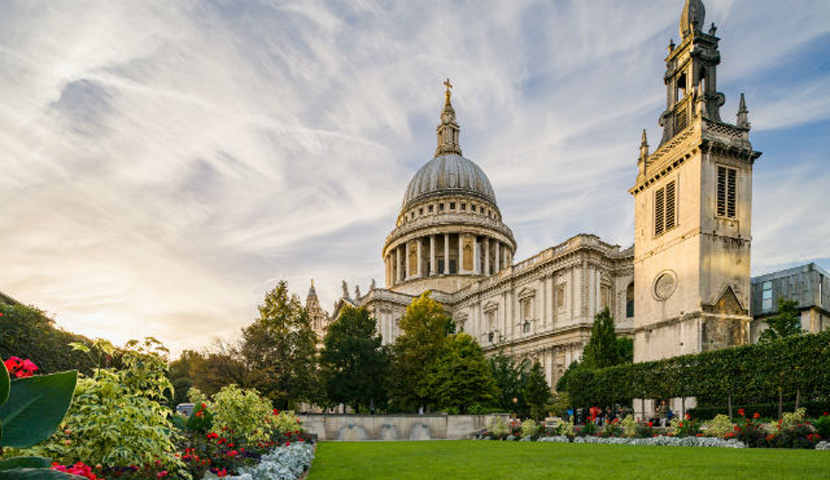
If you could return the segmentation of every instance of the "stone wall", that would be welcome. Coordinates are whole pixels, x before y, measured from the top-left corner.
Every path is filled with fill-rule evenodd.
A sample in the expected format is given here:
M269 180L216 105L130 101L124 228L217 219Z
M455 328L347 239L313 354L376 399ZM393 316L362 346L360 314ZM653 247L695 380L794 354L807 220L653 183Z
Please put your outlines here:
M320 414L305 414L299 416L306 431L312 434L316 434L321 441L361 441L374 440L378 441L423 440L456 440L466 438L490 424L494 419L500 417L508 422L509 414L483 415L401 415L374 416L370 415Z

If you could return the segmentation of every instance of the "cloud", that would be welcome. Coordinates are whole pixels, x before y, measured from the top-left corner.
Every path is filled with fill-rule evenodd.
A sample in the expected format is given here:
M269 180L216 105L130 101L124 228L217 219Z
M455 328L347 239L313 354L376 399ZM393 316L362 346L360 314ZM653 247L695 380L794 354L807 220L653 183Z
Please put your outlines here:
M326 309L339 294L341 278L366 288L371 278L384 281L380 249L396 218L405 186L418 167L432 157L444 78L452 78L465 155L480 164L492 181L504 216L519 241L518 261L582 231L625 246L632 242L632 201L626 192L634 177L641 129L646 128L654 146L661 135L655 123L663 106L663 59L668 38L676 37L680 1L544 1L451 3L441 2L214 2L6 2L0 5L0 246L0 290L55 313L61 326L89 335L123 339L151 334L165 340L174 351L208 344L212 338L232 336L256 315L256 305L279 278L303 296L312 277ZM719 80L730 101L724 111L736 110L737 92L748 91L756 148L772 151L755 165L755 266L826 256L826 222L815 221L822 204L819 187L830 180L817 151L826 151L830 140L818 135L807 145L783 133L812 128L827 120L827 54L816 45L830 34L826 21L830 7L816 2L708 0L707 19L718 23L723 55ZM804 191L795 207L790 197Z

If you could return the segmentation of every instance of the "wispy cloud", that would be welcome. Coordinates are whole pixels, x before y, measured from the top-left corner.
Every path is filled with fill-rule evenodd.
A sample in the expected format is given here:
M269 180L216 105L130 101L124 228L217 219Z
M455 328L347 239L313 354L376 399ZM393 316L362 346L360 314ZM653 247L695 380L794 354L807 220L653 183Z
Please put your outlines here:
M519 239L519 260L583 230L624 245L632 243L632 203L626 191L634 177L640 129L646 128L655 145L660 135L655 122L663 106L662 61L669 37L676 37L681 0L484 2L405 2L63 2L12 1L0 4L0 174L0 290L53 312L65 328L119 340L153 333L177 349L206 345L212 337L232 335L254 317L263 293L282 277L303 295L312 276L327 307L339 294L341 278L367 286L372 277L383 283L380 248L395 219L407 181L432 153L443 78L452 77L465 155L482 165L494 185L504 217ZM748 91L757 149L787 153L761 157L756 167L754 264L760 268L827 255L828 223L816 219L823 204L819 188L830 180L818 150L827 152L830 142L826 135L806 145L779 133L823 124L827 119L828 53L816 47L810 57L798 54L829 34L830 5L814 2L707 0L708 21L717 21L722 42L721 89L728 94L727 112L736 110L737 92Z

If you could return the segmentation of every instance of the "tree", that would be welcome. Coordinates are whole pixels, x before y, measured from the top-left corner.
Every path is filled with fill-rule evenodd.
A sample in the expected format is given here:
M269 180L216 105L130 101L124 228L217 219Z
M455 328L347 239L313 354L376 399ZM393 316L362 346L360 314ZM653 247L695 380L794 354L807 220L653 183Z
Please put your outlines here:
M528 379L530 365L527 359L518 362L512 357L505 355L503 351L499 351L496 355L490 357L490 364L491 374L495 380L499 393L495 403L495 406L507 412L513 412L522 417L528 417L531 409L525 400L524 388Z
M767 342L781 338L802 334L800 314L798 307L798 302L795 300L789 300L782 296L778 300L778 315L774 316L767 320L769 328L763 331L759 339L760 342Z
M628 364L633 363L633 339L626 337L622 336L617 338L617 348L619 363L624 364Z
M193 379L195 369L198 363L205 361L201 354L192 350L184 350L178 359L170 363L168 373L168 377L174 389L174 393L170 402L173 407L177 405L188 401L188 392L194 384Z
M583 352L583 359L582 366L593 369L610 367L621 363L618 348L618 342L613 317L607 307L595 316L595 320L592 329L591 337Z
M388 367L388 354L382 344L382 337L376 332L376 323L365 308L354 308L347 305L341 312L339 318L330 325L323 342L324 346L320 358L321 371L326 387L327 399L334 404L348 404L358 413L362 407L369 408L384 404L386 400L386 388L385 383Z
M247 386L248 370L238 344L217 341L211 350L207 350L192 358L191 370L192 386L210 396L218 392L227 385L236 384L242 386ZM188 398L189 402L193 400Z
M531 410L530 416L537 420L543 420L545 415L544 408L551 396L550 387L546 381L544 371L540 363L536 361L531 368L528 378L523 390L525 398Z
M252 324L243 329L241 353L246 363L247 371L246 386L255 388L271 400L280 409L292 408L298 401L311 401L317 398L319 384L317 379L316 336L312 329L307 311L302 305L298 296L289 294L286 281L280 281L275 288L268 292L259 308L260 317Z
M465 414L470 406L477 405L489 405L496 399L498 391L481 348L471 336L462 332L446 338L440 355L434 364L429 379L429 383L438 403L442 407L449 407L457 409L459 413Z
M575 373L583 368L581 364L578 360L574 360L568 367L562 375L557 382L555 387L557 392L569 392L570 390L569 382Z
M429 373L433 363L440 353L445 338L454 331L454 325L441 304L430 298L430 292L426 291L409 305L400 323L402 333L396 340L392 348L393 353L392 372L390 384L390 395L397 409L413 410L423 406L437 406L436 397L429 387Z
M13 356L31 360L39 366L38 374L45 374L76 369L86 374L91 374L96 365L89 356L71 347L69 343L77 343L92 347L93 342L85 337L65 331L55 326L54 320L41 310L33 306L4 303L0 298L0 358L6 359Z

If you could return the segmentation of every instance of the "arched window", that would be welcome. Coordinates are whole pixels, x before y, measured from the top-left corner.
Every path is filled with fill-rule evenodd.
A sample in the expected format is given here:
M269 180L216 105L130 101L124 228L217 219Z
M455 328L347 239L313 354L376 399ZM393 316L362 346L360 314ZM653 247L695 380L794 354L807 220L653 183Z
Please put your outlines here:
M634 284L632 281L627 288L626 293L626 318L634 318Z

